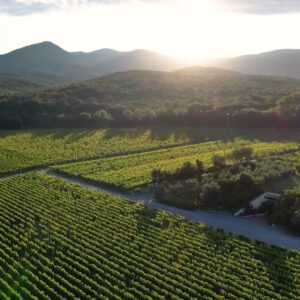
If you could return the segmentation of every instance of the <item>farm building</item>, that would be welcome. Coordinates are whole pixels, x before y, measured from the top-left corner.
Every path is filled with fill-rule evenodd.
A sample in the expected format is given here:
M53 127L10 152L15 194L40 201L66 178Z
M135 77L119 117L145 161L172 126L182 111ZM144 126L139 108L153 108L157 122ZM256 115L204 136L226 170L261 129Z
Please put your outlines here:
M281 195L279 194L267 192L265 193L264 193L250 202L250 206L251 205L253 209L258 209L264 202L269 201L276 201L280 199Z
M267 202L268 201L278 201L281 197L281 195L276 193L266 192L261 195L257 197L250 202L250 206L255 210L259 209L263 203ZM239 216L243 214L245 210L243 209L241 209L234 214L235 216Z

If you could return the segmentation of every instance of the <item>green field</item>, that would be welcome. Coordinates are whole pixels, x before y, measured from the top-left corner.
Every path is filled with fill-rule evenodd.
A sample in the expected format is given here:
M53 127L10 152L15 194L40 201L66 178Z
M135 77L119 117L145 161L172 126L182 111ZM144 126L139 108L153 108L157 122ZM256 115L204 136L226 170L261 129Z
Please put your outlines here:
M155 135L155 131L148 129L107 129L103 130L41 130L0 132L0 174L22 170L32 167L56 163L65 161L89 158L148 149L186 143L191 142L193 133L189 134L177 135L171 130L161 130L161 135Z
M251 140L256 139L263 142L277 141L292 142L300 141L300 134L296 131L256 130L237 129L201 128L193 127L189 128L181 127L172 127L168 128L112 129L93 130L89 129L81 130L69 130L65 129L49 130L4 131L0 131L0 174L4 174L28 169L33 167L77 160L82 160L110 155L122 154L154 148L166 147L174 145L221 140L222 141L230 141L237 137L241 137Z
M99 194L42 174L33 172L0 180L0 299L167 299L300 299L300 254L294 251L288 251L261 243L252 243L208 228L200 224L192 224L182 219L163 212L150 210L140 205L104 194Z
M254 151L254 155L266 155L270 152L299 147L297 142L267 142L251 139L236 138L228 141L223 141L219 140L211 142L205 142L194 145L178 147L170 149L147 152L111 158L106 158L77 163L67 164L52 167L52 169L62 172L68 175L78 176L84 179L90 180L128 189L145 185L151 183L151 171L154 169L173 171L177 168L182 166L184 162L189 161L193 163L198 159L202 161L205 167L211 166L212 162L212 157L216 154L225 156L233 151L233 150L243 146L251 146Z

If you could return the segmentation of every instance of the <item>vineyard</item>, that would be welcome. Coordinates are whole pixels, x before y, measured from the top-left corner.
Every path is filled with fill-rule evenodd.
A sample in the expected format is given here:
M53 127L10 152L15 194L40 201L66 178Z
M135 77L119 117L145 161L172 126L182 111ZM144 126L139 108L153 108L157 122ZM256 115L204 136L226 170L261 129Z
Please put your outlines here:
M0 261L0 299L7 299L174 299L300 299L300 256L298 252L285 250L258 242L252 243L243 238L236 238L220 230L216 231L199 224L194 224L161 211L150 210L140 205L104 194L100 194L35 172L15 176L0 181Z
M213 155L220 155L225 156L233 151L233 150L243 146L252 146L255 155L266 155L270 152L285 150L299 146L296 142L288 142L284 143L278 142L262 142L255 140L248 140L240 138L225 142L220 141L208 142L187 146L178 147L170 149L128 155L112 158L106 158L77 163L67 164L52 167L52 169L57 170L68 175L78 176L82 178L96 182L100 182L128 189L137 187L151 183L151 170L158 169L172 171L181 166L186 161L194 162L198 159L202 161L207 168L211 165Z
M231 129L199 128L172 127L168 128L111 129L93 130L89 129L81 130L70 130L64 129L48 130L0 131L0 175L24 170L36 167L58 163L76 161L120 154L128 154L132 152L163 148L179 145L211 141L222 141L231 140L238 136L242 137L248 140L256 139L260 141L269 142L273 141L292 142L300 141L300 138L297 131L278 132L274 130L260 130L254 131L243 129Z
M187 129L187 134L176 135L172 129L161 130L161 136L156 136L154 132L149 129L145 130L133 129L108 129L104 130L40 130L11 132L2 132L0 135L0 174L23 170L34 167L73 160L77 160L129 152L182 144L192 142L193 131Z

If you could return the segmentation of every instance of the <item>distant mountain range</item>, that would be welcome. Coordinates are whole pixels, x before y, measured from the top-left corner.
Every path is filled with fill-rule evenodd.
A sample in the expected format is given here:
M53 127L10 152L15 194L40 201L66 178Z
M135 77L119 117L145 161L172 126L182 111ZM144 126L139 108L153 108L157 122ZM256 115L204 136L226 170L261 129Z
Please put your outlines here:
M56 45L50 42L42 42L42 43L31 45L0 56L0 94L11 92L15 92L26 91L45 87L62 85L86 80L99 77L108 74L116 72L134 70L172 71L192 65L192 63L177 59L157 53L145 50L137 50L129 52L121 52L106 48L88 53L82 52L68 52ZM261 75L284 76L300 78L300 50L278 50L255 55L249 55L232 58L202 61L201 64L249 74Z
M250 55L240 56L235 58L219 59L204 63L208 66L213 66L230 70L246 73L248 74L272 76L286 76L296 78L300 78L300 50L294 49L285 49L281 50L277 50L254 55Z
M42 43L31 45L0 56L0 73L13 73L19 76L21 75L25 78L30 78L29 82L36 81L38 86L42 85L47 86L56 85L84 80L119 71L134 70L144 70L148 69L162 71L171 71L185 65L178 60L167 56L145 50L137 50L130 52L120 52L110 49L101 49L90 53L78 52L68 52L56 45L50 42L42 42Z

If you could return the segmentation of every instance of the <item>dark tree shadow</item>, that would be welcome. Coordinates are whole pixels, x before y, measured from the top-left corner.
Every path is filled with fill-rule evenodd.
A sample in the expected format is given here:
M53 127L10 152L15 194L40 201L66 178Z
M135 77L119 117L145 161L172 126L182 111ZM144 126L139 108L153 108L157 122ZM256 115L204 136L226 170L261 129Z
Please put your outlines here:
M102 139L107 140L127 137L134 139L142 136L149 131L149 141L164 141L172 137L174 140L179 142L185 140L189 143L198 143L219 140L224 142L228 141L232 141L237 138L243 138L252 141L256 140L262 142L269 142L276 141L283 142L300 141L300 132L296 129L253 129L233 128L217 127L213 128L197 127L172 127L150 127L128 128L110 128L88 129L28 129L20 131L9 130L7 131L0 131L0 138L10 137L20 133L30 133L33 138L38 137L48 137L53 140L66 139L69 141L78 141L82 138L92 136L99 130L103 131Z

